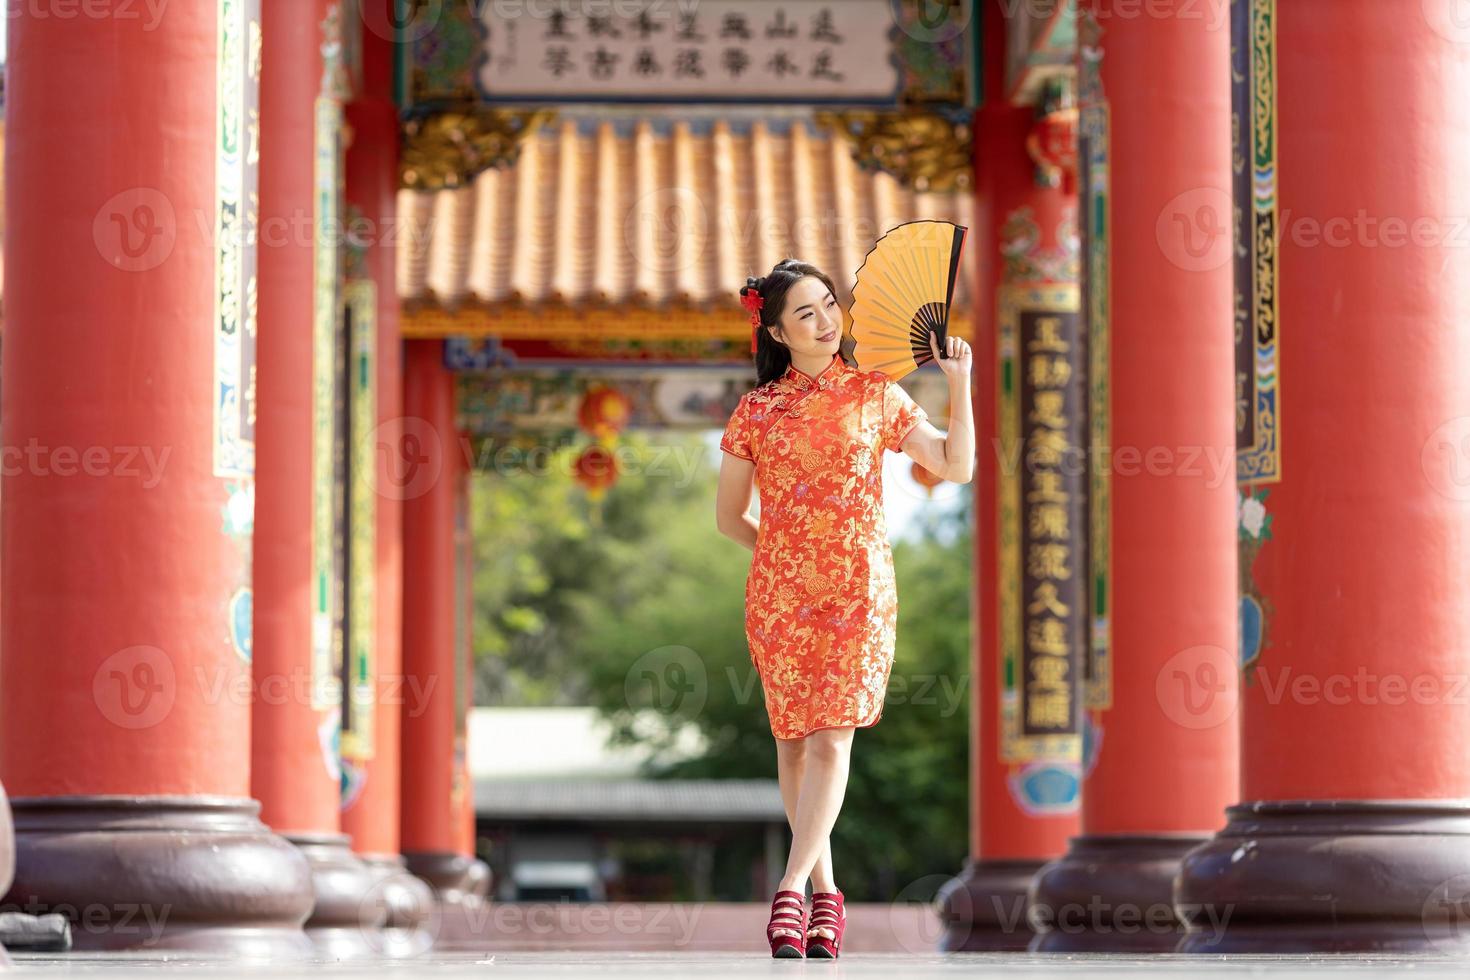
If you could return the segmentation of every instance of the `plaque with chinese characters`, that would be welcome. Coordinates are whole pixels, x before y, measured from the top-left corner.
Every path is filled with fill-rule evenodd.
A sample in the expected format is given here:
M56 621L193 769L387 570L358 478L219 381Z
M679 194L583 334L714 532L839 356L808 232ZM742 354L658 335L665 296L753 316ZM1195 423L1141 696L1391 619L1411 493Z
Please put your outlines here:
M891 0L708 0L698 4L650 4L624 9L615 4L595 4L569 12L552 4L544 17L526 16L527 7L486 4L482 11L483 49L476 80L482 98L493 101L554 101L679 100L883 104L898 101L906 76L896 45L904 34Z

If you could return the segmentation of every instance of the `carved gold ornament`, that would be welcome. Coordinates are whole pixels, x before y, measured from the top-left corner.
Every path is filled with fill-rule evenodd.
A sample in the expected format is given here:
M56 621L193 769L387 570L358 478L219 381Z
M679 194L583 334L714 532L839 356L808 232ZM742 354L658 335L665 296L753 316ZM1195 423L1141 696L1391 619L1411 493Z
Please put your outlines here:
M914 190L922 192L945 192L970 188L972 163L970 126L931 111L913 109L897 111L849 110L815 112L814 119L818 125L840 135L852 144L854 159L861 167L886 171Z

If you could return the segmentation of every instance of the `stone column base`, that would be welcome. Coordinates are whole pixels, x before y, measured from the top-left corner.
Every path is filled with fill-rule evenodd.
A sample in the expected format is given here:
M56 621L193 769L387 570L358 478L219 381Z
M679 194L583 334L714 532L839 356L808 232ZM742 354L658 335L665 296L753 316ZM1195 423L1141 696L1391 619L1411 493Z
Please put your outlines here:
M1241 804L1227 809L1228 825L1211 840L1187 854L1182 866L1175 896L1189 929L1177 949L1189 953L1259 953L1368 952L1470 955L1470 805L1446 801L1272 801Z
M1072 839L1067 854L1045 866L1033 880L1028 906L1032 925L1038 934L1029 949L1034 952L1063 953L1160 953L1173 951L1183 934L1183 925L1173 909L1173 882L1184 854L1208 838L1195 835L1082 835Z
M313 910L305 925L306 932L321 955L338 960L370 958L380 955L383 948L382 932L388 916L386 904L371 900L374 887L381 875L351 851L348 835L327 833L315 834L300 833L285 835L306 857L311 867L315 898Z
M1028 889L1032 878L1046 863L1040 860L978 860L971 858L958 876L945 884L935 898L945 930L938 947L943 952L968 952L1025 951L1035 935L1026 915Z
M447 947L469 941L484 930L486 896L490 883L489 867L473 856L444 852L411 852L404 855L409 871L425 881L432 888L438 903L441 920L438 941L439 945Z
M135 950L217 953L240 957L311 957L316 951L302 928L313 906L312 874L305 856L258 820L259 805L255 800L205 796L74 796L12 799L16 853L15 879L3 901L5 908L34 914L59 913L69 920L76 950Z
M386 911L386 919L380 932L368 936L378 947L374 952L393 958L403 958L427 954L433 947L439 934L441 918L435 897L429 886L408 871L402 857L398 855L361 855L362 859L376 878L368 901Z

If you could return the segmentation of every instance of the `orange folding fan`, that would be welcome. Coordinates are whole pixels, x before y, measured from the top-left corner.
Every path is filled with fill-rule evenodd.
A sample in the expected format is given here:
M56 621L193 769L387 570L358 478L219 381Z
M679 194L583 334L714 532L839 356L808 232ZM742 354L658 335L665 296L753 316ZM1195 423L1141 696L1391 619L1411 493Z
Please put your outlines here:
M958 275L960 256L967 228L942 220L917 220L898 225L879 238L858 271L853 291L851 336L855 342L854 356L861 371L882 371L896 381L932 359L928 335L935 334L942 355Z

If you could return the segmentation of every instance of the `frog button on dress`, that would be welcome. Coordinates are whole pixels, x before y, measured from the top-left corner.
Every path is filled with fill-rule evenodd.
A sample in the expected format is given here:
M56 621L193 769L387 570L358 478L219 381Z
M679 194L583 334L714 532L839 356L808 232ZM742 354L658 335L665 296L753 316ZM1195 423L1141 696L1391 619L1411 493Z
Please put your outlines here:
M783 376L743 395L721 436L720 449L754 462L760 501L759 529L746 586L745 628L751 656L761 679L772 732L777 738L798 738L818 729L842 726L871 727L880 719L894 656L897 596L883 507L881 452L898 451L901 441L927 416L902 387L882 373L857 370L837 356L815 378L791 366Z

